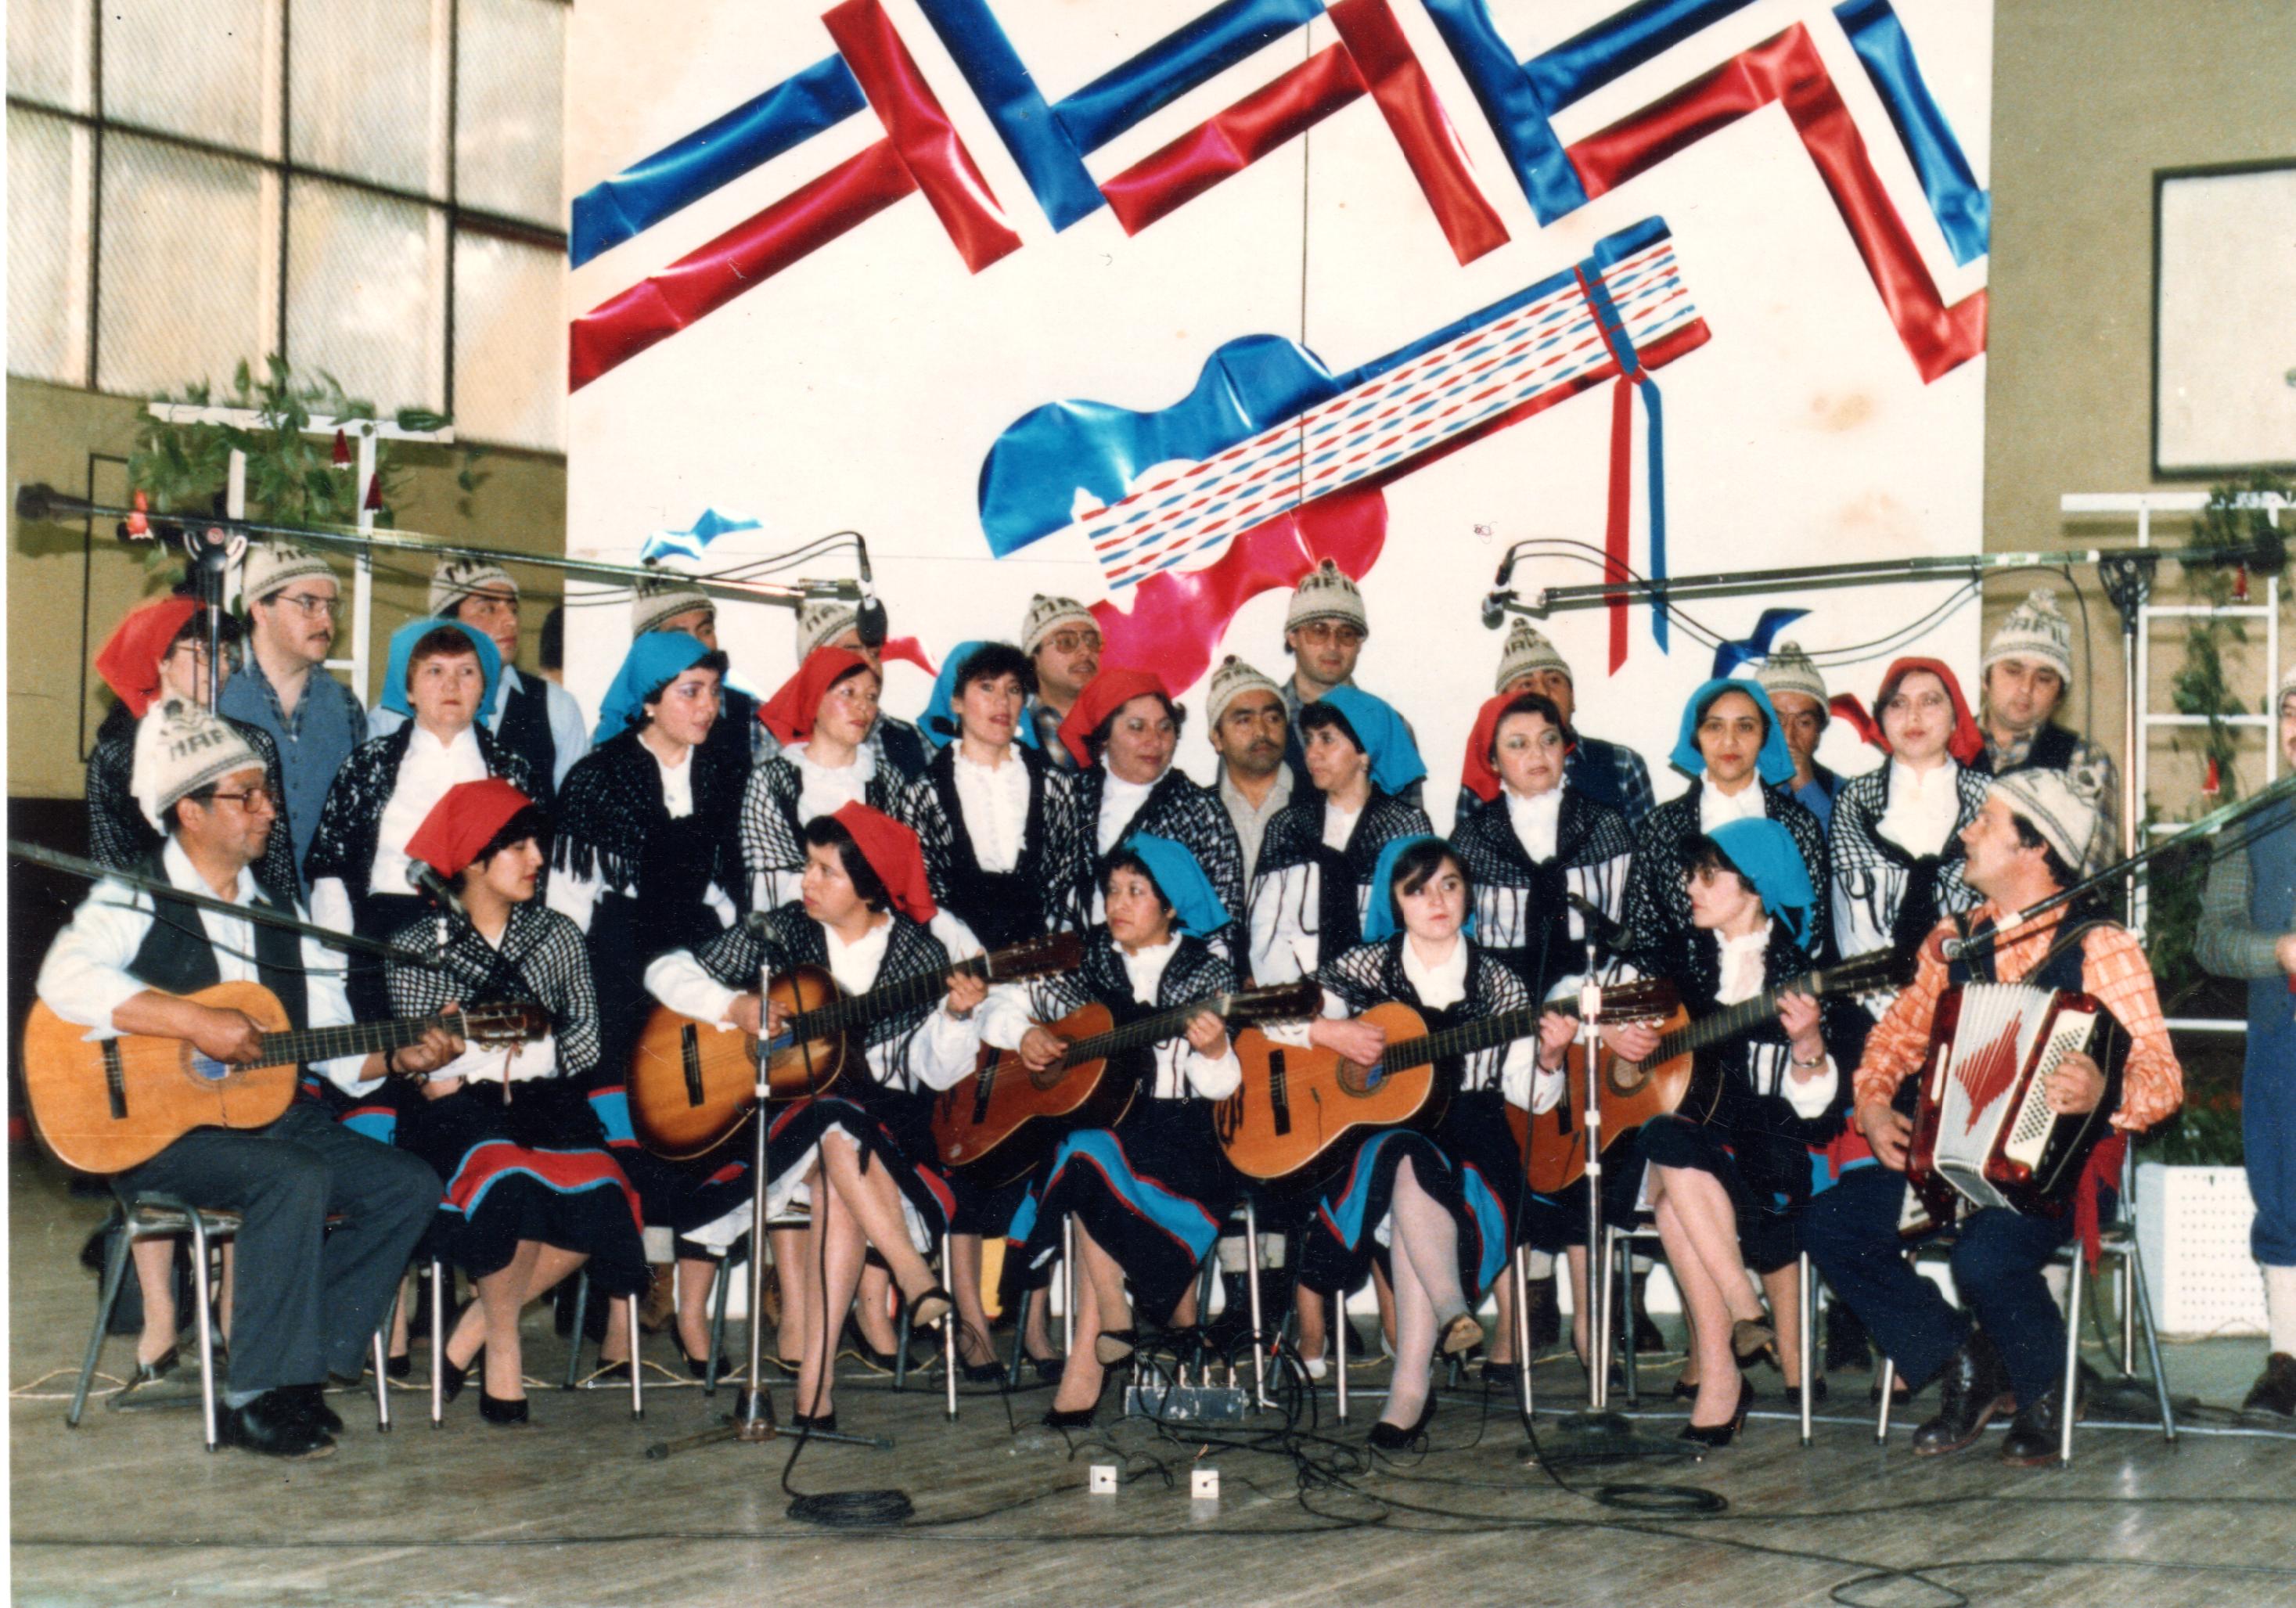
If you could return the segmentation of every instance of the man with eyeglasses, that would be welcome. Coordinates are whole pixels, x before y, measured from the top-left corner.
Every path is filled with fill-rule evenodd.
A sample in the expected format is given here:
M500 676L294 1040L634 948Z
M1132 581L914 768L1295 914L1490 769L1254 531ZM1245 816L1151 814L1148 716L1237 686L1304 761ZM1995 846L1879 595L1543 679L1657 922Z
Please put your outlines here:
M1304 746L1298 721L1302 710L1338 685L1352 685L1359 656L1368 635L1367 611L1358 587L1327 557L1297 585L1288 607L1283 638L1284 650L1294 660L1293 673L1279 688L1290 723L1283 757L1302 795L1308 787ZM1399 795L1411 805L1421 802L1422 786L1414 782Z
M340 590L332 570L323 556L288 543L251 542L242 562L241 587L250 621L248 658L224 685L217 712L266 731L277 747L284 788L283 806L299 871L299 892L308 898L309 889L299 870L316 831L322 808L339 768L367 735L365 709L353 691L322 669L334 640Z
M1035 595L1025 617L1019 645L1033 662L1038 690L1028 706L1027 716L1037 734L1038 751L1057 769L1077 770L1076 760L1058 737L1060 726L1086 685L1098 675L1103 639L1096 619L1083 604L1068 597Z

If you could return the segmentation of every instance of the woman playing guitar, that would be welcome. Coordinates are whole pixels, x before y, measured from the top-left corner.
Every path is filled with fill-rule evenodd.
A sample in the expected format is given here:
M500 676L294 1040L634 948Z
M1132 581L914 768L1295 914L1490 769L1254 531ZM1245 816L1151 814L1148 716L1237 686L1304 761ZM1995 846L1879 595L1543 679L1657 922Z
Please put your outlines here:
M952 1086L972 1071L980 1038L972 1013L987 989L978 979L951 972L947 950L924 927L935 914L913 833L865 805L849 803L805 826L806 862L799 899L766 915L760 931L745 923L694 950L668 953L646 968L645 987L670 1008L699 1021L728 1024L768 1043L783 1035L791 1019L786 1006L759 992L760 967L776 978L800 965L825 969L849 996L920 975L949 976L946 999L867 1024L865 1053L829 1089L778 1110L769 1134L768 1211L803 1197L811 1206L803 1255L820 1278L808 1277L795 1426L834 1430L833 1361L843 1314L852 1306L868 1250L889 1264L915 1328L939 1322L954 1306L922 1254L946 1232L953 1196L934 1159L930 1127L931 1093Z
M1184 1035L1154 1045L1136 1099L1117 1128L1077 1131L1061 1143L1042 1178L1013 1221L1012 1235L1022 1267L1038 1270L1060 1250L1062 1219L1074 1218L1078 1264L1077 1331L1091 1341L1068 1359L1046 1424L1062 1429L1089 1426L1109 1369L1130 1359L1137 1343L1127 1278L1150 1314L1169 1317L1209 1251L1242 1185L1216 1143L1211 1104L1234 1091L1242 1076L1224 1021L1207 1008L1188 1019ZM992 993L981 1035L990 1045L1018 1051L1032 1072L1053 1066L1068 1045L1038 1023L1059 1021L1092 1003L1105 1006L1119 1026L1234 989L1234 970L1203 941L1228 921L1226 907L1192 853L1171 840L1136 833L1103 859L1099 892L1107 919L1090 930L1079 973Z
M1740 1369L1755 1356L1776 1354L1775 1339L1799 1322L1794 1214L1810 1195L1810 1151L1839 1132L1848 1103L1829 1068L1837 1046L1845 1064L1855 1062L1868 1018L1853 998L1837 996L1822 1003L1788 992L1773 1021L1701 1048L1688 1106L1699 1103L1696 1089L1710 1090L1706 1121L1678 1112L1651 1119L1638 1135L1649 1171L1644 1188L1686 1309L1692 1362L1676 1392L1694 1401L1685 1439L1726 1446L1744 1419L1749 1391ZM1812 969L1806 946L1816 896L1795 840L1775 820L1734 820L1692 838L1683 848L1692 927L1655 960L1694 1019L1774 989ZM1659 1044L1656 1030L1641 1025L1605 1030L1605 1039L1630 1060L1646 1059ZM1768 1323L1745 1275L1749 1265L1763 1277L1775 1321ZM1789 1346L1781 1363L1798 1385L1799 1353Z
M1561 1095L1562 1075L1538 1072L1530 1041L1516 1039L1437 1068L1452 1097L1431 1132L1393 1128L1346 1136L1330 1153L1338 1165L1317 1200L1302 1259L1302 1282L1327 1294L1355 1286L1385 1226L1398 1311L1396 1359L1386 1409L1370 1434L1372 1446L1387 1451L1407 1448L1423 1434L1433 1412L1430 1373L1433 1356L1463 1354L1482 1341L1473 1302L1500 1273L1513 1245L1513 1224L1521 1165L1502 1112L1502 1102L1543 1111ZM1435 1031L1529 1008L1530 997L1521 979L1466 936L1474 890L1456 852L1438 838L1422 837L1391 842L1382 855L1362 945L1327 959L1315 974L1325 992L1324 1017L1303 1030L1270 1028L1267 1036L1331 1050L1365 1067L1379 1062L1386 1043L1382 1029L1355 1015L1388 1000L1408 1005ZM1541 1028L1567 1043L1570 1023L1556 1015Z

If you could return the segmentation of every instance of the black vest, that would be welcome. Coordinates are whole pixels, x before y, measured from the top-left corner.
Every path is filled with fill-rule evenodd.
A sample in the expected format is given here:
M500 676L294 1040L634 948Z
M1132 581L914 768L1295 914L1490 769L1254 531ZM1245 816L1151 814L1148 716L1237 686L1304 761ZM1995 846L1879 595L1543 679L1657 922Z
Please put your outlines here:
M535 802L548 809L554 797L555 742L548 715L549 684L540 678L521 676L505 701L502 720L495 734L508 749L527 759L529 774L529 792Z
M156 990L185 996L221 981L221 973L198 909L182 899L154 892L156 915L128 968L130 974ZM251 923L258 980L278 998L291 1025L308 1025L299 937L288 930ZM258 886L257 901L278 914L295 915L294 902ZM162 883L168 881L161 851L155 851L137 867L141 874Z
M2076 942L2057 949L2039 967L2021 980L2024 985L2062 992L2084 992L2084 944ZM1995 945L1978 945L1948 964L1948 980L1949 987L1997 980ZM2080 921L2078 907L2065 917L2068 923ZM1980 933L1992 930L1988 922L1972 930ZM2062 923L2056 931L2062 934Z
M950 828L951 857L947 903L988 949L996 950L1048 931L1046 890L1041 877L1045 830L1044 798L1046 783L1043 767L1021 759L1017 751L1007 759L1028 767L1029 792L1021 850L1014 867L1008 873L988 873L980 867L954 782L954 744L937 757L926 774Z

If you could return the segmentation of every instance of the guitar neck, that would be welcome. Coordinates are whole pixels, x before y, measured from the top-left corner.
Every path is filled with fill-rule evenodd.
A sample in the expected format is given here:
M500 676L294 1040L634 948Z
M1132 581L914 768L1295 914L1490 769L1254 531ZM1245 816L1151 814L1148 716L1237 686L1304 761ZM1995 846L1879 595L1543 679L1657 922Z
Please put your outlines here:
M954 963L947 972L920 972L858 995L835 1000L792 1017L788 1030L796 1039L806 1040L834 1037L889 1015L897 1015L928 1003L945 990L950 972L995 980L996 955L981 955Z
M1064 1053L1060 1062L1064 1068L1105 1059L1182 1035L1187 1024L1197 1013L1208 1010L1226 1018L1237 997L1231 994L1213 996L1169 1009L1074 1043Z
M466 1021L460 1012L430 1017L353 1023L332 1027L262 1034L259 1064L273 1065L322 1062L351 1055L392 1051L420 1040L433 1026L444 1027L448 1032L463 1036Z
M1534 1005L1445 1029L1386 1046L1380 1062L1389 1069L1431 1064L1450 1057L1475 1054L1537 1034L1539 1017L1550 1006ZM1568 1013L1578 1013L1574 1004Z

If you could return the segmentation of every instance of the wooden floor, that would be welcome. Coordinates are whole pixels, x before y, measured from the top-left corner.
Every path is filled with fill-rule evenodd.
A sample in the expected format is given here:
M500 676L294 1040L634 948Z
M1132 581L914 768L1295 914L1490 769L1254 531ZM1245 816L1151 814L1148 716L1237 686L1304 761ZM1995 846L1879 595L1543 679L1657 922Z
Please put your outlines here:
M898 1397L857 1369L839 1394L842 1427L894 1438L894 1451L812 1446L788 1469L791 1442L717 1447L649 1462L647 1445L706 1427L726 1406L691 1388L650 1390L644 1422L631 1421L626 1391L535 1392L531 1429L490 1429L466 1396L431 1430L423 1394L395 1394L396 1431L374 1432L369 1397L334 1397L349 1426L333 1459L294 1465L201 1448L195 1411L90 1412L77 1432L62 1417L94 1298L76 1251L101 1212L20 1153L12 1159L12 1553L16 1601L36 1604L233 1604L1203 1603L1817 1604L2296 1603L2296 1440L2267 1434L2189 1434L2171 1451L2155 1431L2084 1426L2070 1472L2013 1472L1995 1461L1997 1437L1953 1459L1916 1463L1900 1426L1885 1449L1873 1443L1863 1375L1841 1378L1836 1412L1805 1451L1789 1418L1757 1417L1734 1446L1705 1460L1560 1472L1528 1464L1524 1433L1499 1398L1446 1396L1428 1456L1374 1467L1359 1450L1370 1403L1350 1428L1332 1424L1287 1436L1275 1417L1201 1458L1222 1477L1218 1503L1191 1502L1186 1478L1201 1445L1121 1421L1087 1442L1010 1427L1005 1400L968 1394L953 1425L930 1388ZM829 1531L787 1518L784 1473L800 1492L900 1487L916 1515L893 1530ZM2171 1348L2177 1394L2234 1402L2257 1359L2252 1341ZM1587 1493L1602 1479L1693 1486L1727 1503L1719 1514L1686 1519L1603 1505ZM539 1317L529 1318L529 1372L554 1376L564 1351ZM1560 1409L1582 1383L1576 1366L1559 1361L1538 1370L1546 1402ZM1113 1497L1086 1494L1089 1463L1120 1462L1126 1482ZM1011 1398L1010 1414L1027 1425L1046 1405L1042 1391ZM105 1356L114 1374L131 1358L124 1337ZM1670 1438L1679 1420L1652 1418L1644 1428ZM1763 1405L1784 1405L1771 1374Z

